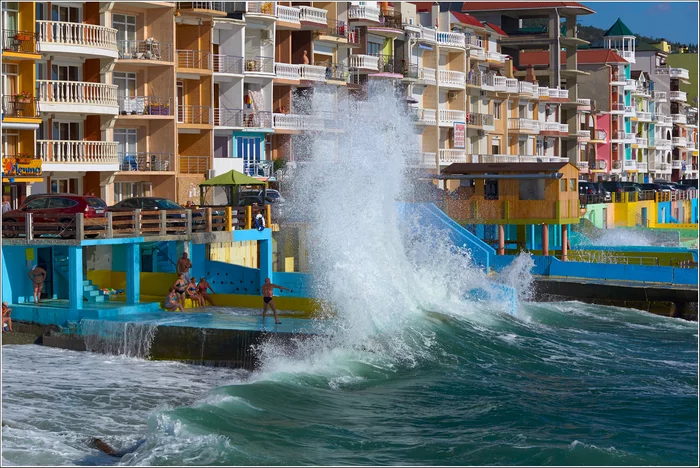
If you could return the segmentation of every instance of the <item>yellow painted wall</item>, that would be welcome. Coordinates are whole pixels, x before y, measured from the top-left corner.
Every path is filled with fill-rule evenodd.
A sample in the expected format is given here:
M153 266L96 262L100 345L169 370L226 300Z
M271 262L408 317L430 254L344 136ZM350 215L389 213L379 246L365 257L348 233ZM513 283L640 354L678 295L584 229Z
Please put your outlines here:
M226 243L213 243L209 245L209 259L213 261L219 261L227 263L240 265L253 268L258 268L257 242L253 241L246 242Z

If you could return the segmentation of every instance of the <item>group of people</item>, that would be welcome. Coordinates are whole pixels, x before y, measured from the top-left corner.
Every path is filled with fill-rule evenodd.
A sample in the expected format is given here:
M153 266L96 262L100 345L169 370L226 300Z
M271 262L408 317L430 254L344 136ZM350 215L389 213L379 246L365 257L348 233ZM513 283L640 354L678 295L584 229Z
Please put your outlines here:
M188 257L186 251L178 261L177 266L178 277L175 283L171 286L165 301L165 310L177 310L184 311L185 299L189 297L198 307L205 307L208 302L211 306L215 305L208 293L208 291L215 293L205 277L201 277L197 284L197 278L190 276L190 271L192 264Z

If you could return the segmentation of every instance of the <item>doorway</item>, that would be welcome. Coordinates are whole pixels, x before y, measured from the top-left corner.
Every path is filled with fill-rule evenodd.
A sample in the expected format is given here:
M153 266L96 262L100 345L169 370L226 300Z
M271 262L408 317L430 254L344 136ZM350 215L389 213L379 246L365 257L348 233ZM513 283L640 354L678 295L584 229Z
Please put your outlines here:
M53 247L46 247L44 248L37 248L37 264L46 271L46 277L42 294L40 299L53 298L54 290L53 261Z

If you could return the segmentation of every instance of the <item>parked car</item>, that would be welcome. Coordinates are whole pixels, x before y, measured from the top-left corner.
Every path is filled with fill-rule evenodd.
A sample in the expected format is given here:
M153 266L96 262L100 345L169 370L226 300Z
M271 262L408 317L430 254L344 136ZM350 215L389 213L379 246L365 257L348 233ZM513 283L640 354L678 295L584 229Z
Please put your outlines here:
M80 213L84 214L84 218L105 218L107 206L103 200L97 197L71 194L37 194L27 198L17 210L9 211L3 214L3 237L17 237L22 229L18 226L11 224L23 222L27 213L31 213L33 217L33 222L42 224L41 229L55 231L60 236L69 238L75 236L75 225L73 221L76 215ZM85 225L84 231L100 231L106 228L100 225ZM86 237L97 237L100 233L87 235Z
M593 198L599 197L601 202L611 202L611 196L610 192L603 187L602 183L598 182L579 181L579 195L586 195Z
M622 182L623 186L622 185L623 192L641 192L643 191L641 185L637 183L627 182Z
M624 192L622 183L618 181L604 181L606 182L602 182L602 186L608 191L612 193L620 193Z
M679 184L683 186L690 186L696 189L697 191L698 187L698 179L684 179L679 181Z
M170 211L166 215L166 222L169 227L186 227L187 214L184 212L185 208L173 201L165 198L153 197L132 197L124 200L108 208L108 211L115 212L132 212L137 209L148 212L165 210ZM192 210L192 221L193 227L198 227L205 224L204 214L204 210ZM154 221L155 222L159 220L159 215L150 214L142 215L142 220ZM213 230L224 230L223 223L214 221ZM212 215L219 216L226 214L223 210L213 210Z
M266 202L273 204L274 203L283 203L285 200L277 190L271 189L267 189L265 193L265 198ZM241 197L252 197L256 196L258 197L262 197L262 190L246 190L241 192Z
M644 184L640 184L642 188L642 190L646 191L663 192L670 192L671 190L669 187L659 183L642 183Z

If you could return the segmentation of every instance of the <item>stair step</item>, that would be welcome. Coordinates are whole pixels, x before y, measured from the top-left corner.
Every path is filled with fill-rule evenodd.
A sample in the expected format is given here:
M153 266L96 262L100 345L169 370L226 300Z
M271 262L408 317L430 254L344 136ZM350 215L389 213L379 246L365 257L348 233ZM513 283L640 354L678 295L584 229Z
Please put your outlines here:
M89 291L84 291L84 295L86 296L90 296L94 297L97 296L104 295L101 290L87 290Z
M83 290L85 291L89 291L98 290L99 288L95 285L83 285Z
M92 281L90 280L83 280L83 284L84 286L88 286L92 285Z
M99 295L101 296L89 296L88 298L88 302L105 302L105 300L106 300L104 295Z

